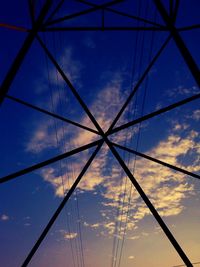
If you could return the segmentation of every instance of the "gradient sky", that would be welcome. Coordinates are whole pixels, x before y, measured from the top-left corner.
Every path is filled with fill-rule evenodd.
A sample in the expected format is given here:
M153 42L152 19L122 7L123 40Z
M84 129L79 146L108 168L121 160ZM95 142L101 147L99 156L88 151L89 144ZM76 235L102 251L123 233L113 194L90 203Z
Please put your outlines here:
M78 187L34 256L29 266L36 267L58 267L62 266L73 267L136 267L171 267L182 263L181 259L118 164L105 143L82 179ZM79 32L40 32L41 38L62 67L65 73L104 130L108 128L150 61L159 49L168 36L168 32L101 31ZM66 193L94 150L93 148L86 151L0 185L0 265L4 267L20 266ZM55 119L7 99L0 108L0 178L22 169L98 139L97 135ZM118 151L191 261L196 262L200 261L200 208L200 184L198 180L157 164L118 149ZM112 135L110 139L114 142L134 149L192 172L200 174L199 156L200 152L199 142L200 100L195 101ZM95 129L87 116L44 52L39 43L35 39L8 93L33 104ZM168 44L117 123L118 126L146 114L198 93L199 89L173 40L170 40ZM26 37L26 32L0 27L1 38L0 47L0 82L2 82L14 58ZM26 0L17 1L7 0L0 7L0 22L27 28L31 27L28 5ZM133 1L128 0L124 3L115 5L115 9L164 24L151 0ZM199 0L181 0L176 21L177 28L199 23ZM198 66L200 62L199 44L200 40L199 29L189 30L180 33ZM96 12L56 25L60 26L101 26L101 12ZM136 21L105 11L105 26L149 26L145 23ZM86 9L87 6L76 1L68 0L54 18ZM165 7L169 10L169 1L164 0ZM41 2L36 5L36 14L41 7ZM108 1L90 1L94 3L103 3Z

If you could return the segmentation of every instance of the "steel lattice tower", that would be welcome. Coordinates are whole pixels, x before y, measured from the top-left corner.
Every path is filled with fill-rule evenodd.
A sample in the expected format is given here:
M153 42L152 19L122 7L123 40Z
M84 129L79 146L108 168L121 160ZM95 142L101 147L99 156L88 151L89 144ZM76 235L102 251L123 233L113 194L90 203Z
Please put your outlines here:
M52 0L46 0L37 18L34 12L35 1L29 0L29 7L32 23L32 29L20 29L27 32L27 36L4 79L0 89L0 100L1 108L3 108L2 104L6 98L62 121L96 134L100 137L98 140L44 161L3 177L0 180L1 184L8 182L22 175L29 173L33 171L91 148L96 148L80 173L72 186L63 199L60 205L54 213L24 261L23 266L27 266L38 249L67 202L104 143L108 146L111 152L118 162L149 209L176 251L186 266L193 266L191 262L179 244L138 182L118 152L116 148L118 148L138 156L157 163L181 173L200 179L199 175L149 156L132 149L110 141L109 136L129 127L145 121L181 106L196 100L200 98L200 93L194 95L157 110L153 112L119 126L116 125L124 111L134 97L141 84L142 84L158 58L168 44L170 40L174 41L190 71L198 87L200 87L200 74L198 66L184 42L179 32L196 28L200 25L194 25L183 28L177 28L175 24L177 12L181 1L171 1L171 9L170 14L161 0L152 0L152 4L156 7L165 24L164 26L154 22L146 20L140 17L129 15L123 12L115 11L114 6L127 0L116 0L99 5L82 0L76 1L85 4L86 8L84 11L67 15L57 19L53 19L57 13L62 7L64 0L59 1L52 11ZM95 31L164 31L169 33L167 38L142 74L117 115L106 132L104 132L86 104L61 67L40 36L40 32L63 31ZM9 90L12 86L12 83L19 70L28 51L35 40L40 44L44 52L47 56L67 85L76 99L95 127L95 130L91 128L44 109L31 104L13 96L9 95ZM84 27L80 26L72 27L62 26L57 26L58 23L99 11L102 11L102 24L100 27L92 26ZM104 20L104 16L106 11L112 12L120 16L129 17L134 20L145 21L148 26L142 27L132 27L128 26L114 27L107 27ZM5 27L12 27L8 25L2 25Z

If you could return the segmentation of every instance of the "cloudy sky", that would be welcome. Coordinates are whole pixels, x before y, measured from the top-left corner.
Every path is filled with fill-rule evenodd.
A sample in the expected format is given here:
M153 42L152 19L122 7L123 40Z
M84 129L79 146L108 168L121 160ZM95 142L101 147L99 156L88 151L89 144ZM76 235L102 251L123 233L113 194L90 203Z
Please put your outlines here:
M184 264L134 187L105 143L104 143L56 221L31 261L30 266L104 267L159 266L168 267ZM170 34L166 31L92 31L42 32L38 35L60 65L67 77L104 131L108 130L112 122L149 64ZM94 151L95 146L72 156L2 184L0 188L0 248L1 252L0 260L4 267L20 266L23 262L44 228ZM94 133L39 112L6 98L0 109L1 126L0 131L0 174L1 178L32 165L100 139L99 134ZM123 150L116 147L118 152L161 216L192 263L199 261L200 237L199 233L200 221L200 187L199 180ZM120 145L128 147L160 160L200 175L200 150L199 143L200 101L196 100L178 108L110 135L109 140ZM32 45L9 91L10 95L95 130L96 128L46 54L36 39ZM172 39L170 39L163 51L117 122L116 127L186 98L198 94L200 90ZM23 0L20 6L12 1L6 1L0 11L1 23L0 33L3 37L0 44L1 56L0 82L2 82L27 33L22 30L31 27L27 1ZM165 25L151 0L128 2L115 5L115 10L142 17L160 24ZM180 3L176 23L179 28L199 23L198 1L184 1ZM54 25L62 27L92 26L97 27L102 24L100 11ZM199 49L199 29L179 31L198 66L200 62ZM105 11L105 26L147 27L151 25ZM88 9L88 5L71 0L64 3L62 8L54 18ZM9 28L5 24L18 26L18 30ZM169 9L169 1L164 1L165 7ZM36 14L41 7L38 3ZM11 11L10 4L14 5Z

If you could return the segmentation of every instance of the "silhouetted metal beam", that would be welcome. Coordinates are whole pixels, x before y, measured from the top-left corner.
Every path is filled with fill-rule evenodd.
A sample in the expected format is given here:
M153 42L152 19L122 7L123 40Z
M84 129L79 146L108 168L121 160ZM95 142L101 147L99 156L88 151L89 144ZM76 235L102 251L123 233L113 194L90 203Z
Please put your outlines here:
M37 33L37 32L41 26L46 15L49 9L51 2L51 0L46 0L45 4L42 9L38 17L38 18L34 24L33 28L29 33L17 55L8 72L0 88L0 105L1 105L4 99L6 94L7 94L10 87L27 53L32 44L33 41Z
M76 154L82 151L84 151L99 144L101 141L102 140L98 140L96 141L80 147L64 153L55 157L51 158L47 160L31 166L22 170L16 172L0 178L0 184L7 182L14 179L18 177L26 174L48 165Z
M125 129L129 127L137 124L141 122L149 119L164 113L188 103L198 99L200 98L200 93L193 96L180 101L163 108L162 108L158 110L143 116L130 122L124 124L120 126L113 129L109 134L112 134L124 129Z
M169 0L169 13L171 18L173 16L174 6L173 7L174 3L174 0Z
M139 21L143 22L156 26L163 28L167 28L165 26L160 24L143 18L129 14L116 10L113 9L108 7L104 7L104 10L120 15L124 17L126 17ZM87 1L83 0L78 0L78 2L84 3L84 4L95 7L96 5L97 7L97 5Z
M195 61L190 53L178 31L175 27L172 20L171 19L167 13L167 12L161 0L154 0L154 2L160 14L165 22L167 27L168 27L177 46L193 76L195 80L199 87L200 87L200 72L198 67Z
M142 157L146 159L154 162L169 168L182 173L193 177L199 179L200 179L200 175L198 175L194 173L188 171L184 169L173 165L163 161L157 159L149 156L145 154L129 148L123 146L115 143L113 143L111 144L121 149L130 153L132 153L138 156Z
M45 23L44 26L47 26L62 22L70 19L77 18L77 17L91 13L106 7L113 6L111 5L117 4L125 0L116 0L114 1L113 1L97 6L94 7L86 10L75 13L68 15L62 17L48 22L49 23Z
M63 79L69 87L69 88L82 107L83 108L85 112L93 123L95 127L96 127L99 132L100 135L102 135L104 134L101 128L92 114L85 103L84 102L74 87L71 83L69 79L67 77L64 72L59 65L53 56L47 48L46 46L40 38L38 35L37 37L36 37L42 47L51 61L58 71Z
M177 30L180 31L185 31L189 30L200 29L200 24L194 24L196 25L192 25L178 28Z
M118 161L121 166L128 177L143 200L151 212L163 231L166 235L173 246L183 261L188 267L192 267L193 266L188 258L184 252L181 247L178 243L165 223L162 219L157 211L143 190L135 178L132 174L119 154L115 148L109 140L108 141L108 138L106 142L110 149L113 154Z
M170 6L169 15L173 23L175 23L178 12L178 10L180 2L179 0L170 0Z
M46 32L71 31L160 31L170 31L166 28L151 27L143 26L145 27L140 26L142 27L120 26L103 26L105 27L99 26L90 26L74 27L70 27L66 26L68 27L46 27L39 30L42 32Z
M75 190L77 186L81 180L83 176L89 167L95 157L100 149L103 143L102 140L100 143L92 154L84 167L77 178L72 186L69 190L68 192L57 209L53 215L37 241L33 247L25 260L21 266L22 267L26 267L29 263L41 244L44 239L48 233L54 223L63 209L65 205Z
M28 32L30 31L26 28L20 26L4 23L0 23L0 27L12 30L23 32Z
M145 70L139 80L134 87L132 92L131 93L128 97L127 99L118 113L110 126L106 134L109 135L111 131L116 124L122 114L139 88L142 83L146 77L147 77L148 73L151 69L162 52L167 45L171 37L169 36L163 44L159 50L153 58L146 69Z
M35 4L34 0L28 0L29 10L30 15L32 24L33 27L35 20Z
M56 7L51 14L50 14L45 23L48 23L54 16L59 10L62 6L63 5L65 0L61 0L57 5Z
M61 116L54 113L50 112L46 110L31 104L18 98L8 95L6 95L6 99L7 98L11 100L21 104L25 106L33 109L50 116L60 120L64 122L68 123L83 129L91 132L97 134L99 134L98 131L95 130L83 125L73 121Z
M180 0L175 0L175 5L172 15L172 22L175 23L178 13L179 6L180 4Z
M182 267L186 266L187 267L184 263L184 265L180 264L182 265L177 265L172 267ZM200 262L193 262L192 264L194 265L199 264L200 264Z

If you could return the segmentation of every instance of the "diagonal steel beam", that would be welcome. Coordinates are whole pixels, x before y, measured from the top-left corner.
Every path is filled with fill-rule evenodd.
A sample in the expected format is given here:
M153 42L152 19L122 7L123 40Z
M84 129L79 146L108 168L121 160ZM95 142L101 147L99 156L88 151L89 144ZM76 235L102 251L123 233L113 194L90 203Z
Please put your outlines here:
M116 10L113 9L108 7L104 7L103 9L110 12L126 17L139 21L141 21L152 25L157 26L161 28L166 28L166 27L160 24L143 18L129 14ZM83 0L79 0L77 1L93 7L97 6L97 5L87 1Z
M7 98L11 100L21 104L27 107L31 108L40 112L48 115L55 118L67 123L71 124L78 127L91 132L99 135L99 132L93 129L83 125L71 120L56 114L48 111L46 110L31 104L18 98L8 95L6 95L6 99Z
M47 26L62 22L67 20L79 17L83 15L91 13L106 7L111 6L115 4L117 4L124 1L125 0L113 0L115 1L108 2L104 4L97 6L91 8L86 10L75 13L68 15L62 17L48 22L43 25L46 26Z
M84 103L78 94L62 71L57 63L46 47L42 42L40 39L38 39L40 42L42 46L47 53L51 60L58 70L68 85L70 85L70 89L75 92L74 93L75 97L79 100L79 102L85 110L88 115L91 119L96 127L99 131L99 132L102 136L103 139L106 143L110 149L113 154L116 158L130 179L148 207L163 230L174 247L178 253L181 258L182 258L184 262L187 262L188 266L192 266L189 260L180 246L170 231L165 224L161 217L160 217L158 213L140 186L132 175L130 171L123 161L120 156L116 150L110 142L97 122L88 109L89 108L85 109L85 105Z
M179 7L180 3L180 0L170 0L170 2L169 15L173 23L175 23L178 12Z
M185 267L187 265L183 264L185 265L180 264L182 265L171 266L174 267ZM199 264L200 264L200 262L193 262L192 264L194 265Z
M34 25L35 19L35 4L34 0L28 0L29 10L30 15L31 19L32 27Z
M177 30L180 31L184 31L198 29L200 28L200 24L195 24L193 25L187 26L178 28Z
M39 163L31 166L22 170L10 174L1 178L0 179L0 184L7 182L14 179L18 177L26 174L48 165L76 154L80 152L84 151L99 144L99 143L103 141L100 140L98 140L88 144L72 150L64 153L55 157L49 159Z
M172 22L175 23L178 13L179 6L180 4L180 0L175 0L175 5L172 15Z
M198 179L200 179L200 175L199 175L195 173L190 172L184 169L173 165L163 161L157 159L149 156L145 154L132 149L126 147L112 142L112 146L113 145L123 150L136 155L142 157L146 159L154 162L169 168L182 173Z
M68 27L54 27L42 28L41 27L40 32L49 32L68 31L159 31L157 32L165 31L170 31L166 28L159 28L154 26L146 27L148 26L141 27L127 26L103 26L105 27L99 26L88 26L82 27L84 26L77 27L79 26L74 27L70 27L66 26Z
M37 32L41 26L46 15L49 9L51 4L51 0L46 0L46 1L32 29L29 33L17 55L10 68L0 88L0 105L1 105L4 99L6 94L7 94L12 83L24 59L36 36Z
M30 31L26 28L20 26L4 23L0 23L0 27L1 27L12 30L23 32L27 32Z
M59 2L58 3L54 10L53 11L46 20L46 22L47 24L50 20L51 22L51 20L54 16L59 10L62 6L63 5L65 0L62 0Z
M128 97L127 99L118 113L112 123L107 132L107 136L108 135L112 132L112 130L116 124L122 114L128 105L135 94L146 77L156 61L159 57L162 52L167 45L171 37L170 35L163 44L152 60L148 66L145 70L144 72L137 83L134 87L131 93Z
M109 135L117 132L121 130L125 129L129 127L137 124L141 122L149 119L164 113L188 103L198 99L200 98L200 93L188 98L187 98L175 103L168 106L160 109L151 113L150 113L139 118L124 124L120 126L115 128L110 132L109 131Z
M171 243L181 258L186 265L186 266L191 267L193 266L183 250L176 240L167 226L160 216L159 214L145 193L135 178L132 174L127 166L117 151L109 140L108 141L108 138L106 142L110 149L113 154L130 180L141 197L149 209L160 226L165 234L168 238Z
M85 103L80 96L70 81L67 77L64 72L59 65L53 56L47 48L45 44L43 42L39 36L36 37L42 47L49 58L60 74L63 79L69 87L71 91L80 104L84 110L85 112L93 123L95 127L96 127L99 132L99 134L103 136L104 133L103 132L101 128L92 114Z
M86 172L92 162L96 156L101 147L103 143L103 141L101 141L95 150L92 154L84 167L77 178L72 186L69 190L68 192L55 212L44 229L42 233L36 242L25 260L21 266L22 267L26 267L29 263L41 244L44 239L53 225L56 220L63 209L65 205L75 190L77 186L81 180L83 176Z
M192 56L190 52L186 46L180 34L176 28L175 27L173 21L168 14L161 0L154 0L154 2L160 14L165 22L167 27L168 27L175 42L187 65L191 72L195 80L199 87L200 87L200 72L198 66Z
M174 8L174 0L169 0L169 13L171 17L173 16Z

